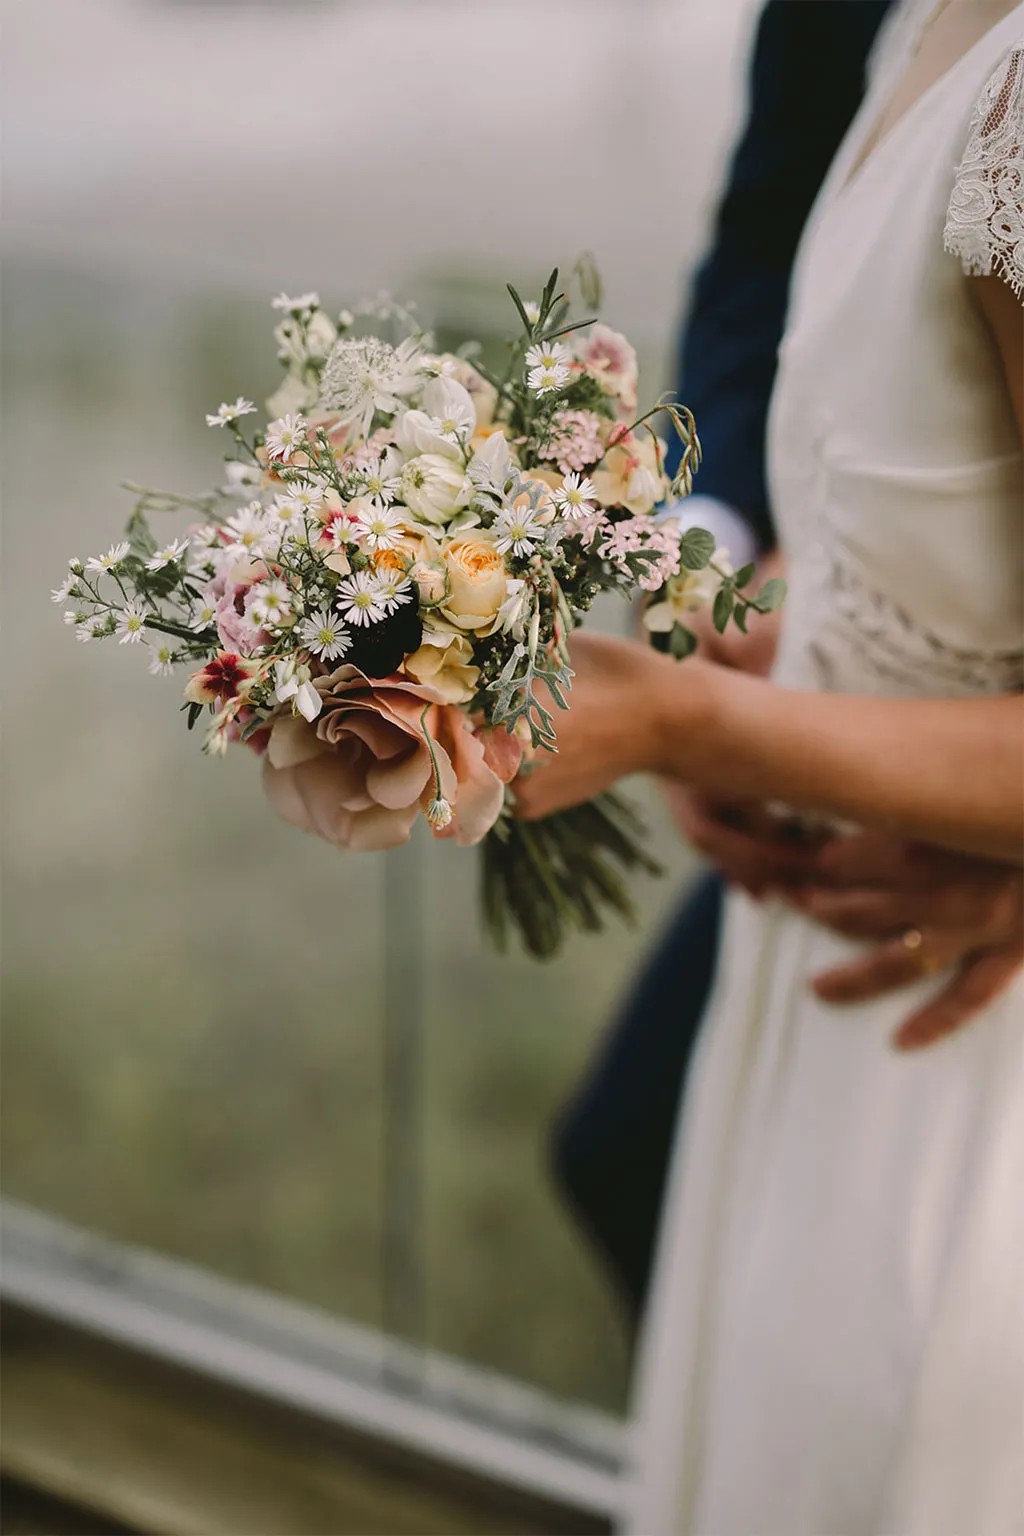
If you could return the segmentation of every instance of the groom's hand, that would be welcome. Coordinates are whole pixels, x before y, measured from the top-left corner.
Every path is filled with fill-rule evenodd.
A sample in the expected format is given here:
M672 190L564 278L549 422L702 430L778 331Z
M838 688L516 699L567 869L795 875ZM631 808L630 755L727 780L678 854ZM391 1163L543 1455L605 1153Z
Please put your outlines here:
M899 1027L893 1042L899 1050L919 1049L961 1028L1014 981L1024 962L1024 880L1020 871L977 858L907 842L878 833L865 832L833 837L815 853L816 873L786 895L805 914L844 935L874 941L874 946L859 959L819 974L811 983L821 999L838 1004L862 1002L909 985L931 971L953 969L947 983Z

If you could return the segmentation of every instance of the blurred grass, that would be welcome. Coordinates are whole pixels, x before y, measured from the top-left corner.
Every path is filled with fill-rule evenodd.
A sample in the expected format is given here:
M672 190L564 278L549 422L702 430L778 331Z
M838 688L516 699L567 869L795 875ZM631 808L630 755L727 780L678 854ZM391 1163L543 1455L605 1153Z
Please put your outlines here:
M173 1254L375 1325L382 1323L382 1008L389 949L381 862L344 856L270 818L247 755L207 764L175 711L177 682L148 677L139 656L116 647L78 647L47 599L70 557L107 548L129 509L122 478L187 490L213 482L223 442L203 427L203 412L242 390L258 398L275 382L269 310L252 302L103 282L68 270L9 267L6 276L5 400L7 404L5 613L19 659L6 675L4 1056L4 1177L9 1194L108 1234ZM624 1401L626 1346L609 1288L550 1191L544 1164L547 1129L686 866L677 856L670 879L641 888L641 926L575 942L554 965L496 958L483 946L475 913L475 857L433 845L405 856L420 883L425 968L420 995L425 1035L423 1126L425 1332L428 1343L559 1392L614 1407ZM459 313L441 313L447 333L459 330Z

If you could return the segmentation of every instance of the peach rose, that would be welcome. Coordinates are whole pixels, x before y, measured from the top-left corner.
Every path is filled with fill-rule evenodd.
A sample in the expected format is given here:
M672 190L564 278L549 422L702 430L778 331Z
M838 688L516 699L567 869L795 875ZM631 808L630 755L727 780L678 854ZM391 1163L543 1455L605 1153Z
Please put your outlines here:
M487 537L480 534L468 534L452 540L442 552L449 578L449 592L441 611L447 619L461 629L475 630L485 628L493 622L507 594L507 576L503 557Z
M479 842L492 827L501 810L510 754L502 755L457 706L445 702L440 690L398 677L372 681L354 667L345 665L313 684L323 699L323 711L313 724L293 715L275 719L263 768L263 786L273 808L289 823L315 832L336 845L369 852L395 847L407 841L417 815L439 797L449 802L454 816L446 832L464 845Z

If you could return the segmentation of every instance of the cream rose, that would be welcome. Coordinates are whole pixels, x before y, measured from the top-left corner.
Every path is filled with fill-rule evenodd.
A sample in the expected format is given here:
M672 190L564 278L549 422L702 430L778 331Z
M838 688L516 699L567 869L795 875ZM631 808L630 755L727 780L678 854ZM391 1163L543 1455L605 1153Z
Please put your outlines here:
M407 572L417 588L421 606L434 607L440 604L447 594L449 585L447 569L442 561L417 560Z
M449 703L460 704L468 702L476 693L480 674L479 668L472 664L473 656L472 644L466 635L458 631L438 630L425 627L420 648L405 658L404 671L418 682L431 686Z
M507 576L503 558L490 540L480 534L454 538L444 551L444 560L448 571L450 591L441 611L447 619L461 629L474 630L483 629L493 622L507 594Z
M400 498L415 516L429 523L443 525L472 500L473 488L460 465L439 454L423 453L408 460L402 469L400 484Z

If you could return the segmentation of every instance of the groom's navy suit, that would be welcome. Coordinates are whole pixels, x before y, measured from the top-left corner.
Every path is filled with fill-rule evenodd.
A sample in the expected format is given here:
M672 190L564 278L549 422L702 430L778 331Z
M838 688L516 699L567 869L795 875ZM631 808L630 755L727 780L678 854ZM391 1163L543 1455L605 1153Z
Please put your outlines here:
M748 116L718 212L711 250L697 274L680 346L678 396L694 410L705 453L697 490L727 505L747 522L762 549L774 542L765 475L765 425L786 309L791 268L802 227L836 149L862 97L866 57L889 0L770 0L761 15L752 62ZM636 1313L645 1299L680 1092L713 977L722 899L721 882L707 875L677 912L613 1025L584 1084L562 1112L553 1137L556 1176Z

